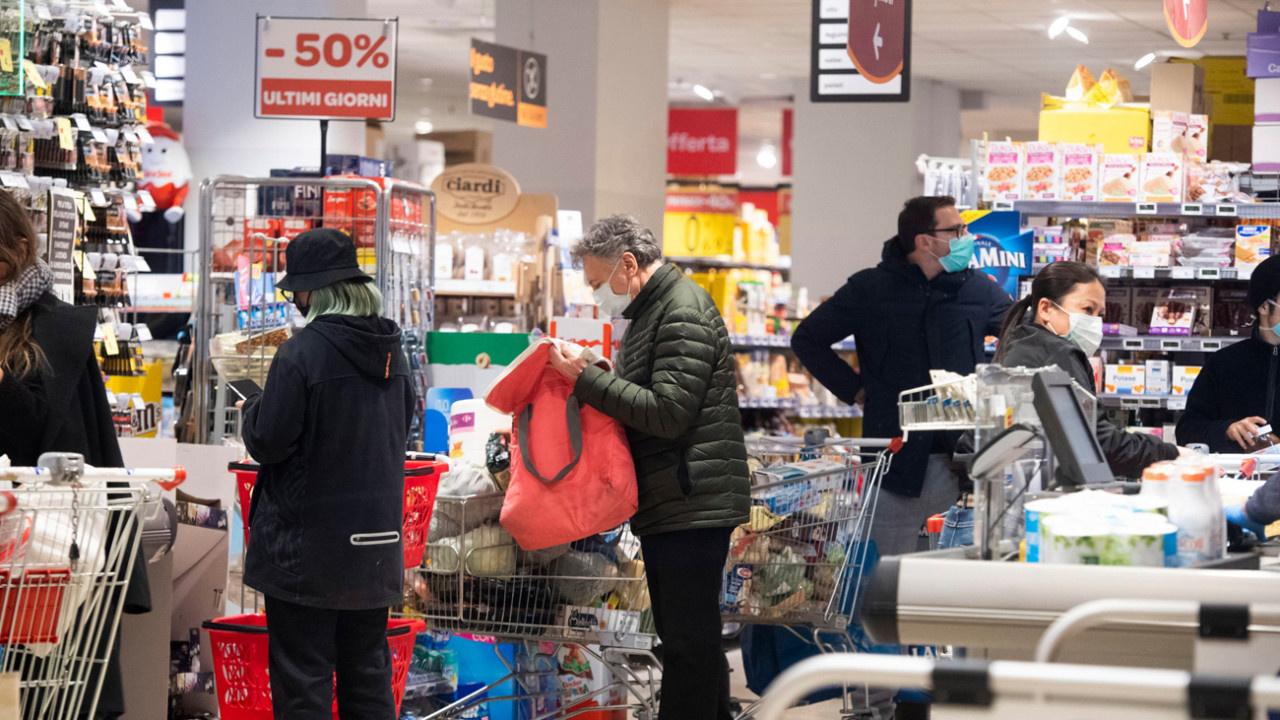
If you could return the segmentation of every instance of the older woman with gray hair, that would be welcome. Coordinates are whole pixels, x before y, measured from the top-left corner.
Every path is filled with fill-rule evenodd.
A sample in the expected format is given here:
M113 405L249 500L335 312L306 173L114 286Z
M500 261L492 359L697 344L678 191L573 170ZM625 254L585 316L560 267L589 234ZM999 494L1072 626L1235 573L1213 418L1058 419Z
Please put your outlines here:
M712 297L673 266L663 264L661 249L651 231L630 216L614 215L595 223L571 251L604 314L630 320L615 374L552 350L551 362L558 371L574 381L576 398L626 425L639 485L639 508L630 525L642 546L657 632L664 646L663 692L659 720L730 720L728 667L721 645L720 595L731 530L749 520L749 478L730 339Z

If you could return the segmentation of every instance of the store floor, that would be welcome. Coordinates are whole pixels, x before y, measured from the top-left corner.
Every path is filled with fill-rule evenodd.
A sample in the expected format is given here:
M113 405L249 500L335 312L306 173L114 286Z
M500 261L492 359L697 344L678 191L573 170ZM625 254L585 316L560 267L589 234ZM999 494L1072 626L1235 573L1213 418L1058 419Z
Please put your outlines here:
M834 720L840 718L841 700L834 700L825 703L792 709L785 716L787 720ZM747 688L741 650L735 647L727 653L731 668L731 696L744 701L753 700L757 697Z

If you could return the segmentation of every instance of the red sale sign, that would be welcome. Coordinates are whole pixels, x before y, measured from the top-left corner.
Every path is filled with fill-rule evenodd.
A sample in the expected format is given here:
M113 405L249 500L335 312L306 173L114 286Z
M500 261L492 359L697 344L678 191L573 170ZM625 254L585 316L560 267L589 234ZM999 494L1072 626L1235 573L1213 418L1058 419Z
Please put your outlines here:
M736 171L738 137L737 128L737 109L673 109L669 109L668 150L667 173L673 175L733 175Z
M259 16L258 21L255 88L255 116L261 118L395 120L395 91L398 24L396 20L366 19L283 18Z

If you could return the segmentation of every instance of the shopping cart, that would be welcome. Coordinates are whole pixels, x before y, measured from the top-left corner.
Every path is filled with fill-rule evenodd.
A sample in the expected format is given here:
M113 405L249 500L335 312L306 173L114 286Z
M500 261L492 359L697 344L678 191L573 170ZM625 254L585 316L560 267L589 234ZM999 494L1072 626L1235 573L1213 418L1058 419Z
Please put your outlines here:
M881 482L902 442L898 440L847 439L835 440L812 436L808 438L749 438L748 453L753 466L751 520L733 532L722 598L722 614L725 624L765 624L783 627L823 653L869 649L869 644L854 624L864 579L877 561L869 537ZM738 717L752 717L759 710L759 702L746 707ZM853 701L846 691L846 708Z
M587 713L633 712L640 719L656 717L659 661L652 653L653 627L643 562L639 558L639 542L626 527L567 546L532 552L523 552L498 523L503 494L438 495L424 560L405 611L426 621L430 630L490 637L520 647L515 663L503 656L498 642L493 647L509 673L426 717L430 719L461 716L481 703L526 702L534 719L575 717ZM603 668L613 680L593 688L569 687L558 673L566 652L573 656L573 662ZM494 693L502 687L515 687L514 695Z
M271 720L273 716L272 701L269 677L269 645L266 616L261 614L249 614L216 619L202 624L210 637L210 645L213 656L220 720ZM392 657L392 686L398 714L402 702L417 635L425 629L423 621L392 619L388 623L387 638ZM334 719L339 718L335 692Z
M26 720L57 720L94 715L106 667L115 642L127 586L130 581L146 515L159 510L161 490L171 489L185 481L184 469L104 469L87 466L80 455L50 452L39 459L40 467L0 467L0 672L19 673L19 716Z

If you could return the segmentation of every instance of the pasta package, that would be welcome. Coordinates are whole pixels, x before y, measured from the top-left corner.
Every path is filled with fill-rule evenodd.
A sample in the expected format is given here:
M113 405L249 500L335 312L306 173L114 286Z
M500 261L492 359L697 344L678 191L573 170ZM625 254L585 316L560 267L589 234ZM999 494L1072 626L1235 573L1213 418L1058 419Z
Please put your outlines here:
M1003 200L1021 200L1022 160L1022 151L1018 144L1010 142L987 142L987 159L986 184L983 195L984 200L990 201Z
M1066 144L1061 147L1061 158L1060 163L1062 200L1092 202L1099 200L1099 163L1102 153L1101 146L1086 144Z
M1024 168L1023 197L1030 200L1055 200L1062 199L1061 183L1060 150L1056 143L1040 142L1030 142L1023 145Z

